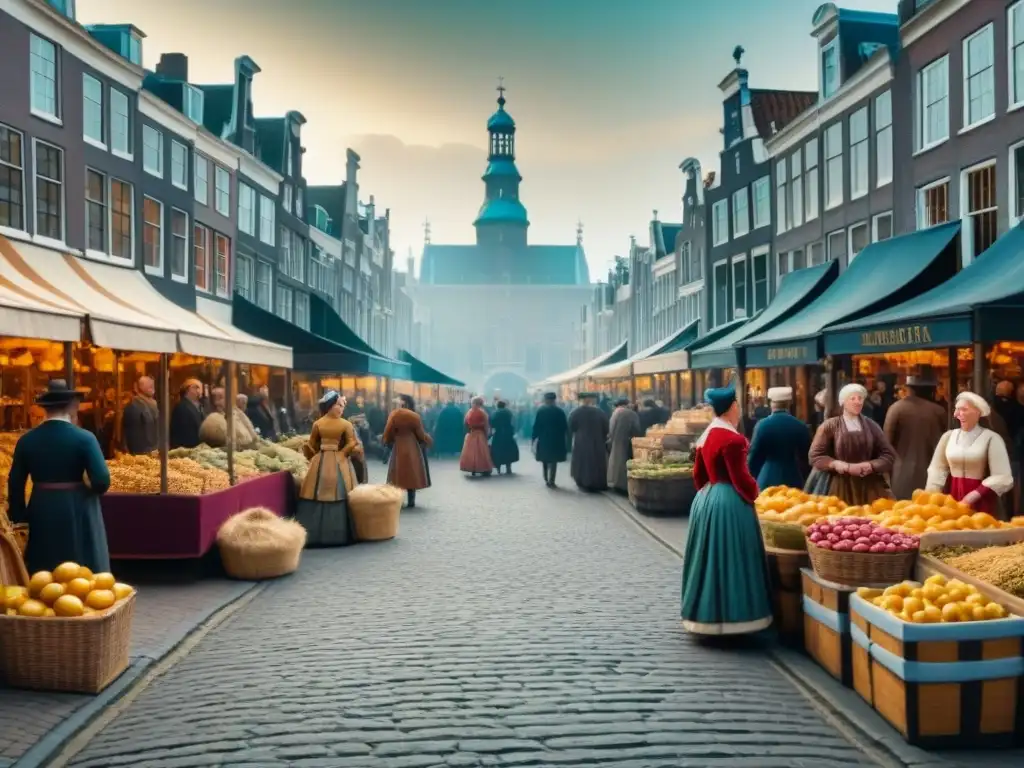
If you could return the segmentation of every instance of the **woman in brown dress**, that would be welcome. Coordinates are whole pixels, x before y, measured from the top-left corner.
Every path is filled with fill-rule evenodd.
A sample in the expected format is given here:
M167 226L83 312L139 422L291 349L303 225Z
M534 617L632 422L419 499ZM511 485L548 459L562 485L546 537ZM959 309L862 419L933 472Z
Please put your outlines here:
M301 448L310 462L309 469L302 483L295 518L307 529L307 546L345 546L355 542L354 530L347 505L348 493L358 484L350 458L359 448L352 423L342 418L343 400L335 390L326 393L319 403L322 416L313 424L308 442Z
M862 385L851 383L841 388L838 399L842 410L842 415L826 419L816 432L809 454L809 461L813 469L805 487L808 493L837 497L849 505L868 505L880 497L893 498L886 475L892 472L896 454L881 428L872 420L864 417L861 413L868 392Z
M426 449L432 445L432 439L424 430L421 418L415 411L415 403L412 397L404 394L398 397L398 407L389 416L382 437L383 444L392 447L387 476L387 483L406 490L408 498L407 507L415 507L416 491L430 487L431 483L426 454Z
M474 477L478 475L490 476L494 469L488 441L490 434L489 416L483 406L484 402L483 397L473 397L472 406L464 420L466 433L460 458L460 470L469 473Z

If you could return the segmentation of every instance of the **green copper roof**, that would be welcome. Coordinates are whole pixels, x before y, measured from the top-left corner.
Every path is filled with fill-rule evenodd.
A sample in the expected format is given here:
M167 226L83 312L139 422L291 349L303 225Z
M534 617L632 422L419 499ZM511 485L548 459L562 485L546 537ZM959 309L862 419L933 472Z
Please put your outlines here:
M518 181L523 180L513 160L507 159L496 159L489 162L483 178L485 181L490 178L495 177L514 177Z
M500 285L504 284L527 285L587 285L590 281L585 255L577 245L534 245L516 249L491 248L475 245L441 245L429 244L424 249L419 281L429 285Z
M510 131L515 129L515 123L512 117L506 112L502 106L490 117L487 123L487 130L493 132L501 132Z
M485 202L473 226L482 223L503 223L508 222L529 225L526 209L519 200L508 198L499 198Z

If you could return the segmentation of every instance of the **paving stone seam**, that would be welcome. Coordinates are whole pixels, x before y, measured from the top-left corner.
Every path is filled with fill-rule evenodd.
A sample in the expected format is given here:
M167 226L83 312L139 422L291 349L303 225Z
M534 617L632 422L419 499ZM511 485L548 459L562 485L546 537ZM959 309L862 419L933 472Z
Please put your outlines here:
M133 701L156 680L174 667L209 633L234 617L260 594L267 587L267 582L259 582L216 610L158 658L146 656L135 657L126 671L111 686L74 712L72 716L46 735L13 764L10 768L64 768L89 745L93 738L130 706Z

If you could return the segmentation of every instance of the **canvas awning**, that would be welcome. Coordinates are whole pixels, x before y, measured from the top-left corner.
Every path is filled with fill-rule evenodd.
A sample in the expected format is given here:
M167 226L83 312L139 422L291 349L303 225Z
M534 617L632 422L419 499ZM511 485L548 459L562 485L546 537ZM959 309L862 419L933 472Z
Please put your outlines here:
M290 347L269 342L247 333L234 325L226 322L210 313L197 309L196 315L204 322L216 328L233 341L232 352L234 362L291 369L293 365L293 352ZM197 343L206 344L205 337L198 336L187 340L187 344ZM184 351L190 354L200 354L185 349L186 340L179 332L179 339ZM202 356L219 357L211 354Z
M856 320L832 326L825 331L825 349L828 354L865 354L912 349L967 346L975 342L1024 341L1024 226L1019 224L1001 237L975 261L946 281L929 291L895 306Z
M698 321L693 321L675 332L668 337L642 350L620 362L606 364L591 371L587 376L596 379L613 379L629 377L640 372L635 369L636 364L656 356L674 351L680 351L697 339Z
M80 309L54 295L35 279L34 273L19 268L22 260L11 241L0 235L0 335L14 337L70 342L81 340L84 314Z
M581 365L556 375L537 383L534 387L538 389L548 386L555 386L583 378L591 371L603 365L618 362L626 358L627 342L623 341L611 350L601 354Z
M757 333L768 330L792 316L816 299L838 276L838 262L828 262L823 264L801 269L784 276L773 299L765 309L746 322L712 342L694 351L691 356L690 367L699 370L715 368L735 368L746 362L743 347L736 346L742 341Z
M310 332L336 343L354 353L365 355L365 373L399 379L409 380L411 369L409 363L382 355L359 337L327 302L318 296L312 294L310 302Z
M405 350L399 350L399 359L409 364L411 368L409 380L415 383L457 387L465 387L465 383L444 374L420 360Z
M885 307L901 303L932 289L954 274L957 260L956 240L960 231L960 222L956 221L872 244L859 253L845 271L812 302L786 320L738 342L743 349L747 368L797 366L817 363L824 355L823 333L825 328L872 314Z

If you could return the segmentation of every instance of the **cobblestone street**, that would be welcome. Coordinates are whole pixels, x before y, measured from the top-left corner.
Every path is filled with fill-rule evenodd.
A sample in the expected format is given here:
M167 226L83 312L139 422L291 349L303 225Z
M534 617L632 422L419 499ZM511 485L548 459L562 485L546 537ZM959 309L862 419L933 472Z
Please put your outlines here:
M605 497L577 494L563 465L562 490L544 489L537 466L527 459L521 475L469 481L451 461L433 465L434 487L420 494L421 508L403 513L400 538L386 543L307 553L299 574L271 586L235 617L213 630L184 659L155 681L72 760L79 767L301 766L388 768L444 766L665 766L781 768L876 765L841 735L761 652L731 652L703 648L685 637L678 624L679 560L625 519Z

